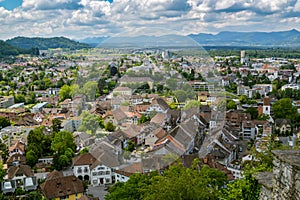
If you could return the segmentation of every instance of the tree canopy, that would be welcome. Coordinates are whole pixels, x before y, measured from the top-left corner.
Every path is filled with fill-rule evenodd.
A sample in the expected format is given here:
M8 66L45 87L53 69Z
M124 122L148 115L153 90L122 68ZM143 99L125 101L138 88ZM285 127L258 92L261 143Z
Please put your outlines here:
M107 200L124 199L145 199L149 200L164 199L209 199L217 199L219 194L218 189L224 186L227 181L225 174L220 171L204 166L200 167L196 164L191 168L186 168L181 164L177 164L164 171L163 175L158 174L157 172L153 172L149 175L143 174L133 174L126 183L118 183L110 189L106 197ZM197 163L197 161L193 162Z

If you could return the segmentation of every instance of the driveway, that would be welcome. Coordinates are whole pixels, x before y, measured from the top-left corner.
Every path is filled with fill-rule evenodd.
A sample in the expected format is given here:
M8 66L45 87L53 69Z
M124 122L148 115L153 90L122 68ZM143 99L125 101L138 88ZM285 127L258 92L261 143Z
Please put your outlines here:
M98 186L94 187L90 185L89 184L87 191L86 190L87 194L92 194L94 198L95 197L99 197L100 200L104 200L104 197L107 192L106 190L105 192L105 186Z

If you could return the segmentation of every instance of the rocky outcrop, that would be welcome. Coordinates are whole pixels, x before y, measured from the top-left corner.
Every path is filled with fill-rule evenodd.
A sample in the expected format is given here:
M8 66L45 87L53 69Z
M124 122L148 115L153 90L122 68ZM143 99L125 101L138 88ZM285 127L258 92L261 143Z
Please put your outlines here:
M261 185L260 200L300 200L300 151L292 150L275 150L271 152L274 154L273 166L273 173L267 172L262 172L255 176L255 177Z

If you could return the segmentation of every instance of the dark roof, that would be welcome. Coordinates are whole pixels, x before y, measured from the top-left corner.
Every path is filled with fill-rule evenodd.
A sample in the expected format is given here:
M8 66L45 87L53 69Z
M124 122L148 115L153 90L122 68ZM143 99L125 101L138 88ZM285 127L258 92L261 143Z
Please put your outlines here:
M59 176L57 177L53 176L55 177L47 177L46 181L40 186L45 197L49 199L63 197L65 196L84 192L84 189L83 184L81 180L74 176L69 176L63 177Z
M26 165L20 165L18 166L13 166L9 167L8 172L8 179L11 179L15 177L16 176L21 175L19 176L25 175L26 177L30 177L34 176L34 174L30 166Z
M21 154L14 154L8 158L7 163L11 163L17 161L19 161L21 163L25 163L26 161L26 156Z
M89 153L84 153L86 154L82 154L73 158L72 160L73 166L88 165L92 165L96 160L96 159L93 155Z
M289 119L284 119L280 118L275 120L275 125L280 127L287 124L291 124L291 120Z
M156 100L158 104L162 107L163 110L165 110L169 109L169 105L161 98L157 98Z

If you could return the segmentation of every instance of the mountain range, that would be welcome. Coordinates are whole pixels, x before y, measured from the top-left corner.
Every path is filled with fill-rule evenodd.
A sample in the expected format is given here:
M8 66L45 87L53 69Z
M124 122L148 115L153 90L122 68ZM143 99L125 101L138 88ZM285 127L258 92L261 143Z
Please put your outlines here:
M126 47L124 46L146 47L167 46L171 47L189 45L193 45L198 44L203 46L241 47L300 47L300 31L293 29L288 31L272 32L236 32L226 31L215 34L205 34L207 33L192 34L185 36L174 35L168 34L160 36L146 35L142 35L135 37L126 36L112 37L105 36L105 37L91 37L75 41L65 37L40 38L38 37L33 38L25 37L17 37L4 41L0 41L0 56L18 55L18 54L30 52L36 54L37 50L45 50L51 48L65 48L73 50L100 46L111 47Z
M208 34L204 33L194 34L187 35L187 37L191 38L199 44L203 46L254 46L252 47L259 46L264 46L269 47L267 46L296 47L300 47L300 32L294 29L288 31L270 32L235 32L227 31L221 32L217 34ZM95 37L91 38L87 38L78 41L89 44L94 47L95 47L107 40L109 41L108 37ZM150 41L160 40L163 36L138 36L141 43L145 42L146 44ZM128 41L133 40L129 37L123 37L121 40L119 36L115 41L116 44L118 40L119 41ZM175 35L169 35L173 37ZM146 45L140 44L142 46Z
M204 33L196 34L187 35L193 39L201 45L206 46L281 46L296 47L300 47L300 32L294 29L293 30L276 32L231 32L229 31L221 32L215 35L211 34L202 34Z

